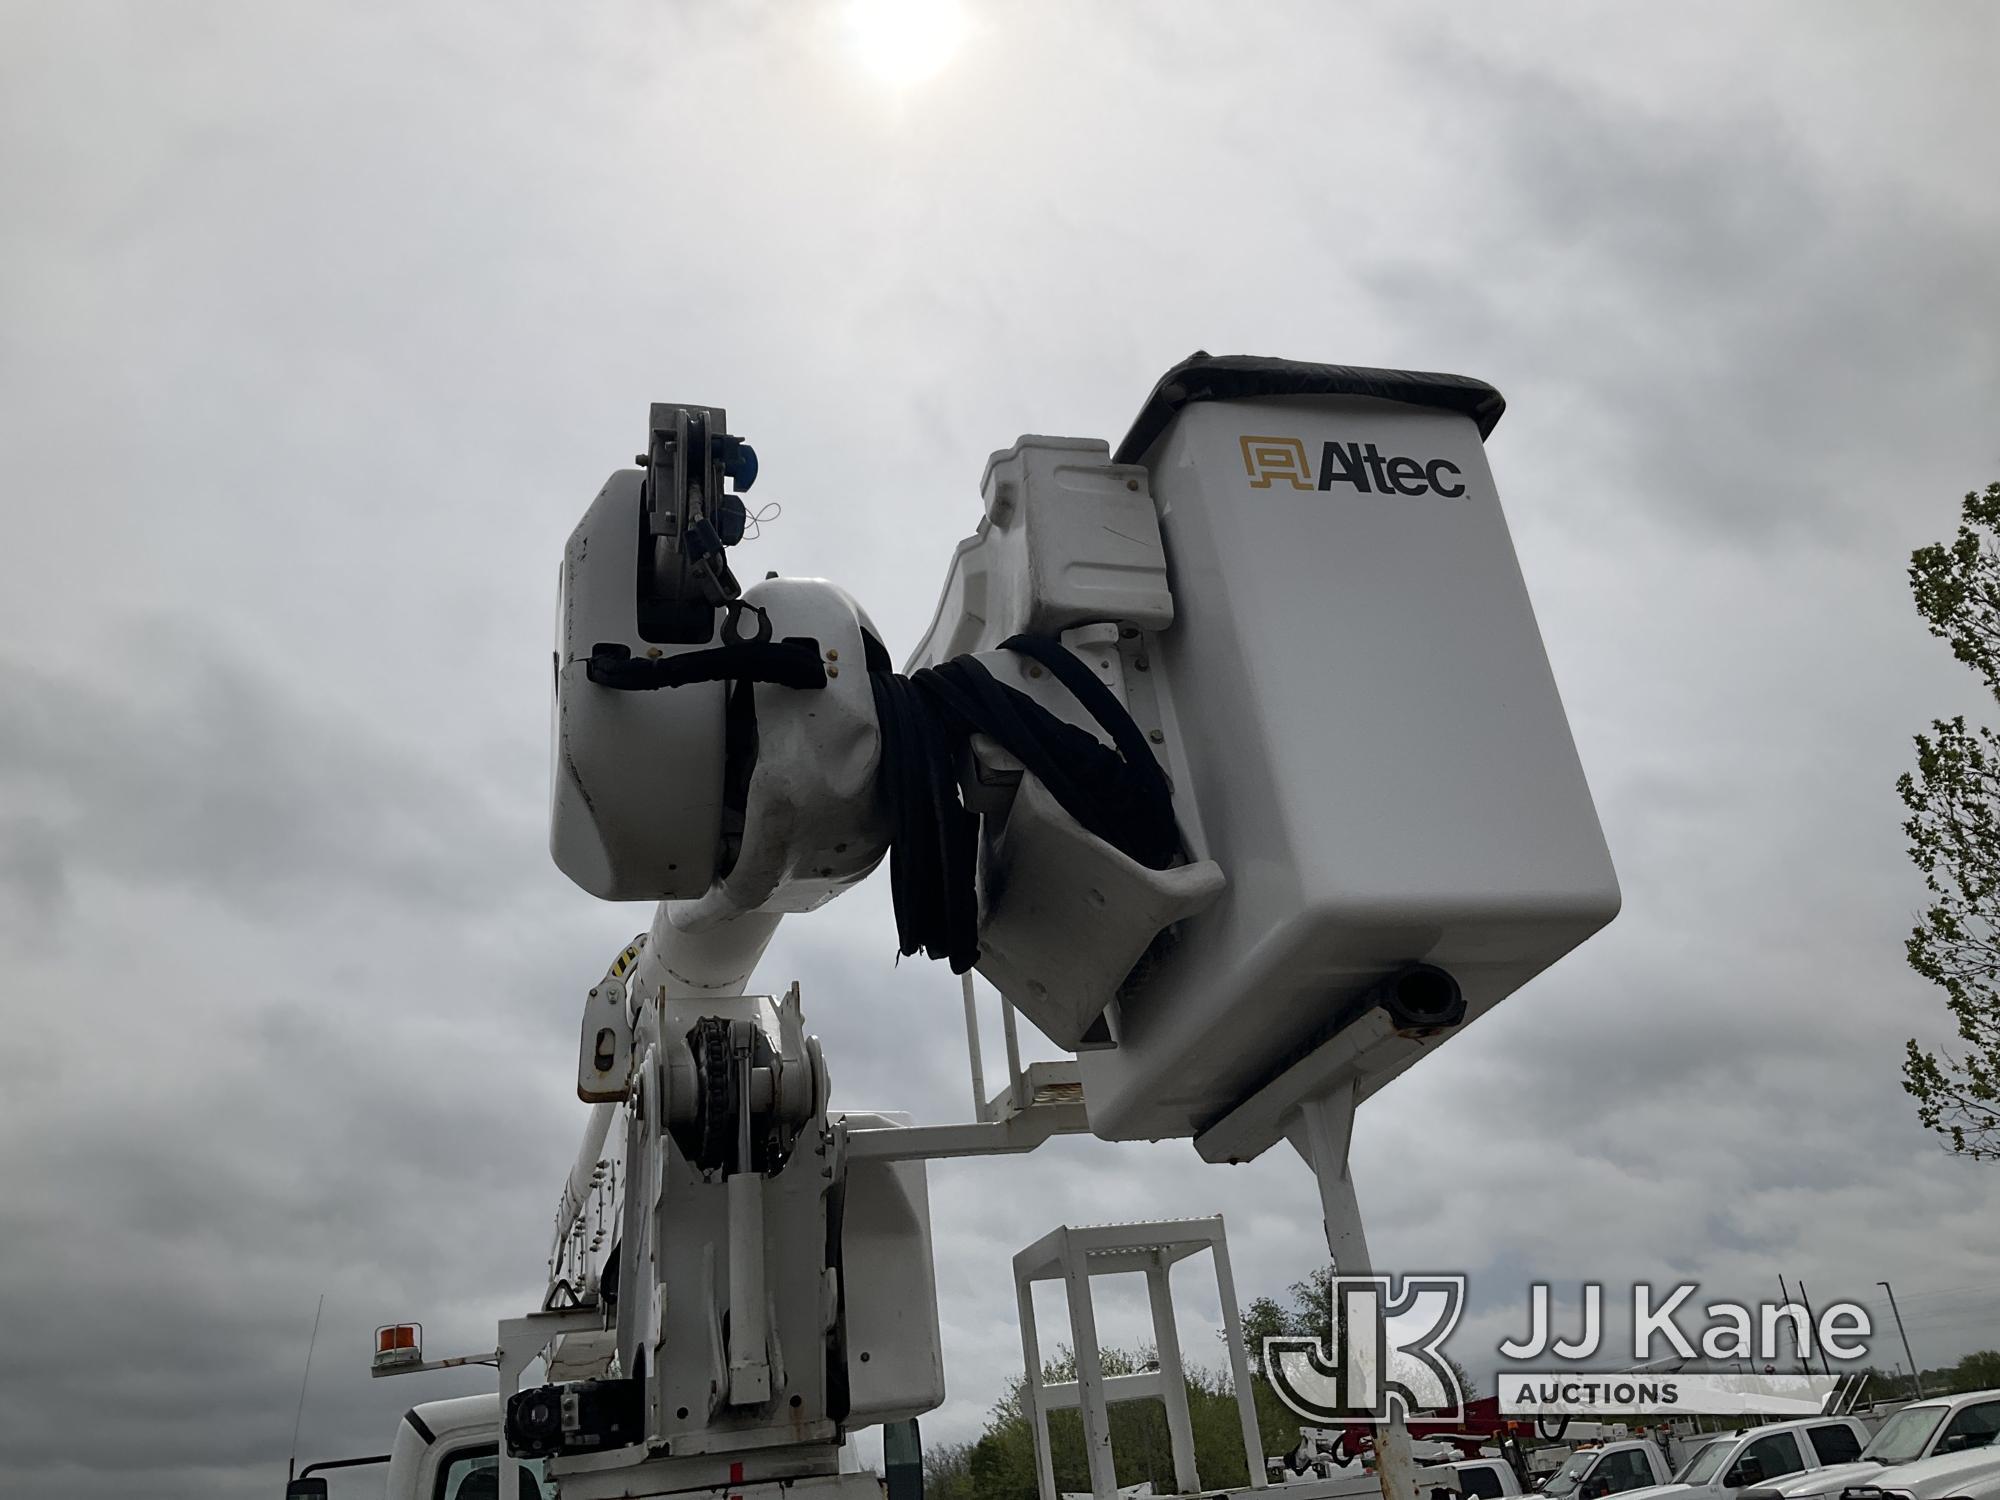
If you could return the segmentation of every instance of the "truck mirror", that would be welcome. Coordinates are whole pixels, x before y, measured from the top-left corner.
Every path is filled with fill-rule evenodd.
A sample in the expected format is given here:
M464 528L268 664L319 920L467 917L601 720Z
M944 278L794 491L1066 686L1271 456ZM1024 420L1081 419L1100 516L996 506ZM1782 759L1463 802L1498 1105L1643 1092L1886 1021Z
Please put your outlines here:
M315 1476L292 1479L288 1481L285 1493L285 1500L328 1500L329 1492L329 1484L326 1478Z
M1732 1488L1740 1488L1761 1483L1766 1477L1761 1459L1751 1456L1746 1456L1738 1461L1731 1469L1725 1480L1725 1484Z

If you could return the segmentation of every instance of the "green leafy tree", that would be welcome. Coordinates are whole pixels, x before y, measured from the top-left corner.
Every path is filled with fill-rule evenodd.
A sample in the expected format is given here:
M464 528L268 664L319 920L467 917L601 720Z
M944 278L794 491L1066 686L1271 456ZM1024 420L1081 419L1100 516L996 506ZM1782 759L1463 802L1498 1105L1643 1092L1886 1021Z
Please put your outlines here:
M1477 1380L1468 1369L1457 1359L1447 1355L1445 1361L1457 1376L1463 1397L1468 1403L1478 1395Z
M1240 1312L1240 1320L1251 1367L1259 1381L1269 1379L1263 1361L1264 1339L1279 1336L1310 1337L1330 1346L1336 1312L1333 1290L1334 1268L1329 1264L1288 1287L1289 1305L1282 1305L1270 1297L1258 1298ZM1469 1402L1477 1393L1477 1381L1459 1361L1446 1355L1446 1361L1459 1377L1463 1395Z
M1025 1379L1016 1376L990 1411L984 1433L973 1444L941 1445L924 1455L927 1500L1037 1500L1034 1436L1027 1409ZM1267 1336L1290 1335L1326 1339L1335 1313L1330 1266L1291 1285L1284 1302L1261 1296L1240 1312L1252 1372L1252 1387L1262 1457L1288 1454L1298 1447L1300 1420L1283 1402L1261 1369L1262 1341ZM1230 1372L1191 1363L1185 1373L1197 1469L1205 1490L1242 1487L1250 1482ZM1114 1402L1109 1411L1114 1467L1120 1487L1149 1480L1161 1494L1174 1489L1171 1441L1160 1401ZM1054 1475L1058 1492L1086 1492L1090 1487L1080 1414L1072 1409L1051 1412L1049 1426ZM1157 1368L1153 1350L1102 1350L1103 1372L1113 1376ZM1076 1379L1075 1355L1065 1347L1043 1369L1045 1384ZM1454 1361L1469 1397L1475 1392L1470 1375Z
M1957 1391L1972 1391L1992 1389L2000 1386L2000 1351L1985 1350L1968 1355L1961 1360L1953 1373L1953 1389Z
M1909 815L1904 824L1911 857L1923 872L1931 900L1907 941L1908 961L1917 972L1942 988L1965 1049L1955 1054L1931 1051L1912 1038L1905 1053L1904 1086L1917 1102L1921 1123L1945 1138L1953 1151L1981 1159L2000 1158L2000 735L1958 717L1933 722L1930 733L1916 736L1917 764L1897 785ZM2000 701L2000 482L1964 497L1960 524L1953 542L1922 547L1913 554L1908 575L1917 609L1928 626Z
M968 1442L925 1444L922 1455L925 1500L975 1500L977 1493L973 1480L971 1462L973 1444Z
M1263 1363L1265 1339L1282 1336L1312 1338L1328 1342L1335 1312L1332 1291L1333 1271L1330 1266L1321 1268L1288 1287L1288 1303L1282 1304L1270 1297L1259 1297L1238 1314L1251 1369L1260 1379L1268 1376Z
M964 1456L964 1489L928 1490L929 1500L1034 1500L1037 1493L1033 1434L1027 1411L1024 1379L1017 1377L990 1411L986 1430ZM1232 1384L1222 1372L1192 1366L1185 1372L1197 1470L1205 1489L1241 1487L1250 1483ZM1108 1410L1114 1466L1120 1487L1151 1480L1157 1493L1175 1489L1171 1443L1162 1403L1150 1400L1113 1403ZM1052 1412L1048 1421L1054 1475L1059 1493L1090 1490L1080 1413L1072 1409ZM1298 1421L1263 1380L1252 1377L1264 1454L1288 1452L1298 1444ZM1153 1366L1152 1350L1131 1351L1105 1348L1100 1356L1106 1375L1132 1374ZM1044 1367L1045 1383L1075 1380L1074 1354L1066 1348Z

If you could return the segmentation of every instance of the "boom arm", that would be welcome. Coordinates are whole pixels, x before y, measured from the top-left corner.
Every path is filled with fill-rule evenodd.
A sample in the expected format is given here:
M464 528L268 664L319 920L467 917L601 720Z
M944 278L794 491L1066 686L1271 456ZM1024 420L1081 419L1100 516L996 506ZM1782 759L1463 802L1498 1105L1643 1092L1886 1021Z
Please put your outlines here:
M1463 377L1198 355L1164 376L1123 444L1026 437L987 464L977 533L957 550L933 626L901 675L855 600L824 580L768 578L739 591L724 560L755 465L714 408L654 407L643 469L612 475L569 541L561 586L551 847L565 873L601 898L659 900L652 927L589 994L580 1033L579 1094L596 1104L560 1204L549 1298L617 1300L618 1375L600 1390L538 1395L508 1432L515 1451L568 1455L624 1444L672 1458L682 1488L735 1485L750 1453L765 1479L817 1473L844 1428L942 1400L921 1157L951 1149L1019 1149L1033 1129L890 1143L887 1116L849 1136L827 1113L827 1075L797 1002L742 993L781 915L823 905L892 854L900 947L973 966L1077 1061L1090 1130L1107 1139L1192 1137L1209 1160L1248 1160L1310 1123L1332 1246L1364 1260L1343 1161L1353 1107L1611 920L1619 893L1484 459L1499 393ZM862 1276L914 1292L858 1297Z
M774 912L743 912L693 929L677 924L692 913L695 903L664 901L657 904L651 929L632 945L637 956L624 975L610 974L625 980L626 993L681 1000L742 995L783 914ZM593 1104L558 1204L545 1308L593 1294L603 1272L601 1253L610 1248L610 1236L591 1236L587 1221L594 1204L605 1224L615 1224L623 1206L623 1140L611 1142L612 1127L621 1109L618 1101L606 1099Z

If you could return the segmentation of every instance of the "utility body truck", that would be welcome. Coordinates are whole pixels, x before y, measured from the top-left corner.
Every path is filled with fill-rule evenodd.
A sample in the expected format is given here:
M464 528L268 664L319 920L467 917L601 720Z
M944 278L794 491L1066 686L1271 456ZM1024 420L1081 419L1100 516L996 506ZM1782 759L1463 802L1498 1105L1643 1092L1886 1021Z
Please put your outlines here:
M650 923L580 998L577 1092L592 1110L560 1201L540 1306L499 1327L497 1403L449 1408L490 1422L493 1451L537 1466L561 1500L697 1495L734 1500L875 1500L874 1479L840 1469L850 1433L909 1422L944 1399L926 1177L928 1161L1032 1150L1053 1134L1088 1132L1106 1141L1188 1139L1208 1163L1244 1162L1288 1142L1311 1168L1338 1272L1374 1272L1347 1165L1356 1104L1446 1043L1613 918L1619 890L1485 458L1501 396L1465 377L1197 354L1162 377L1122 442L1027 436L986 463L975 530L950 556L934 620L899 672L863 606L831 581L771 576L743 587L730 566L758 461L718 407L654 404L636 466L610 476L567 543L558 598L550 850L572 881L603 900L656 902ZM829 1107L832 1066L806 1025L802 991L759 993L751 978L781 918L817 909L869 875L887 856L900 952L940 958L991 983L1010 1039L1021 1016L1070 1056L1023 1068L1011 1044L1006 1086L988 1098L975 1046L972 1119L942 1126ZM420 1406L398 1431L388 1500L456 1500L440 1409ZM1379 1408L1378 1487L1392 1500L1416 1494L1407 1436L1371 1359L1345 1367L1336 1410ZM1115 1495L1108 1429L1088 1404L1082 1422L1093 1495ZM1443 1363L1417 1357L1398 1377L1424 1406L1455 1401ZM436 1367L400 1324L377 1352L385 1372ZM1076 1349L1082 1384L1104 1386L1092 1336Z
M1511 1464L1497 1458L1454 1459L1453 1461L1418 1469L1419 1494L1426 1493L1428 1473L1439 1471L1450 1480L1444 1487L1451 1494L1473 1500L1496 1500L1521 1493L1520 1485ZM1430 1491L1432 1500L1437 1500L1434 1488Z
M1442 1438L1422 1432L1423 1424L1412 1422L1410 1437L1419 1495L1438 1500L1456 1496L1493 1500L1523 1492L1513 1466L1503 1458L1466 1451L1485 1441L1485 1435L1458 1431ZM1290 1454L1269 1456L1264 1460L1273 1483L1291 1485L1335 1478L1347 1481L1349 1487L1334 1492L1340 1496L1369 1494L1377 1488L1365 1454L1349 1430L1301 1426L1299 1443ZM1496 1405L1490 1401L1468 1404L1467 1415L1478 1405Z
M1502 1460L1489 1458L1428 1461L1418 1454L1414 1471L1417 1498L1424 1500L1498 1500L1523 1493L1511 1466ZM1313 1485L1315 1494L1324 1494L1332 1500L1363 1500L1381 1492L1375 1472L1355 1463L1326 1474L1293 1475L1288 1471L1273 1477L1277 1485L1290 1486Z

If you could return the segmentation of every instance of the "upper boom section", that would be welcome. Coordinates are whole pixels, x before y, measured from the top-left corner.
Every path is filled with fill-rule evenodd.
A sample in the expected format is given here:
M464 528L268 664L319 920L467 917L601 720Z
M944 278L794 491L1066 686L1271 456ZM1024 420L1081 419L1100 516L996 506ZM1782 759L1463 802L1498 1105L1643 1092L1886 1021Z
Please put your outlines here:
M716 409L654 408L654 463L611 478L571 540L564 566L553 843L561 866L589 891L615 899L676 898L654 930L679 943L719 924L819 906L892 854L900 947L975 966L1051 1039L1080 1053L1092 1130L1108 1138L1198 1136L1210 1156L1253 1156L1277 1139L1276 1115L1242 1108L1294 1073L1316 1088L1348 1075L1365 1094L1461 1029L1612 919L1619 891L1482 447L1504 405L1492 387L1464 377L1198 354L1162 378L1115 456L1102 441L1026 437L987 464L976 531L954 553L933 625L901 675L857 604L830 583L777 578L731 594L724 569L677 573L685 619L707 608L714 630L667 637L649 624L672 551L661 549L662 433L671 457L723 423Z

